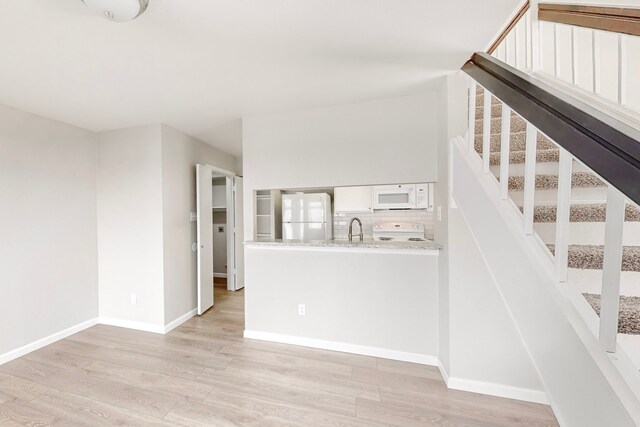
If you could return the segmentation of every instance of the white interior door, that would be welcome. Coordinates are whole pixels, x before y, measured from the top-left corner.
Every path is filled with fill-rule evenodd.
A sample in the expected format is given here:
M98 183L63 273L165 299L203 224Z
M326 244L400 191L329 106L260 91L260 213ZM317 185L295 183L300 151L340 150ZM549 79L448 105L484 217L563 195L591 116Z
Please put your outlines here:
M233 229L235 253L235 290L243 289L245 285L244 278L244 246L243 209L243 177L235 177L234 194L234 218Z
M234 220L235 216L234 211L234 187L233 189L234 182L232 177L227 176L226 181L226 186L227 208L226 212L227 228L227 289L233 291L236 289L235 280L235 243L233 230L234 228Z
M210 166L197 164L196 167L196 198L197 220L197 280L198 314L200 315L213 306L214 302L213 277L213 217L212 208L213 204L212 189L212 169Z

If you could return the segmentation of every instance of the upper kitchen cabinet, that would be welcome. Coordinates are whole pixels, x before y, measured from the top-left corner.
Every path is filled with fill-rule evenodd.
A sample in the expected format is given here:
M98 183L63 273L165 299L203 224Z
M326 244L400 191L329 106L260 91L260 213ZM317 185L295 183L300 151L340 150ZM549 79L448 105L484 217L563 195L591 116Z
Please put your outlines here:
M334 200L335 212L372 212L372 204L373 200L372 195L372 186L358 186L356 187L336 187L334 190Z

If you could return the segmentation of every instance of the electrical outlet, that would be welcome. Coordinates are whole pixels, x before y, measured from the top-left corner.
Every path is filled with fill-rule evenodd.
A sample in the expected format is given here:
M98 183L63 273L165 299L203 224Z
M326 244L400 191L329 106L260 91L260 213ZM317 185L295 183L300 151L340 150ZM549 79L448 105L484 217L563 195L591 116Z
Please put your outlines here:
M130 300L132 305L136 305L137 303L137 295L135 294L131 294Z
M198 216L196 212L190 212L190 222L196 222L198 218Z
M298 314L301 316L305 316L306 312L306 308L305 304L299 304L298 307Z

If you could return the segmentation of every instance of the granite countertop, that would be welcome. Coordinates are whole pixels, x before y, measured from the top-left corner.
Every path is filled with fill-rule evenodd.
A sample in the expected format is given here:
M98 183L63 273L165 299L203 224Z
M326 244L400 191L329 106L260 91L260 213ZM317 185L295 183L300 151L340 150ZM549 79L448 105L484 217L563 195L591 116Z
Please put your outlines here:
M272 239L256 241L249 241L245 242L246 245L255 246L279 246L302 247L333 248L353 248L378 249L438 251L443 248L441 245L429 240L419 242L403 241L375 241L371 239L366 239L360 243L356 237L352 243L346 240L294 240Z

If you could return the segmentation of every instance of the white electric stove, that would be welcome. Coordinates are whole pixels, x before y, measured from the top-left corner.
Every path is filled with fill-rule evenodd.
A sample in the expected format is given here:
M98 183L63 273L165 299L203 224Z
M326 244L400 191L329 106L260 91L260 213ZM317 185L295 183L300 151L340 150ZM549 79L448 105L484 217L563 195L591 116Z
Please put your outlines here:
M381 224L377 224L373 226L373 239L376 241L426 241L425 234L424 225L415 223L383 223Z

